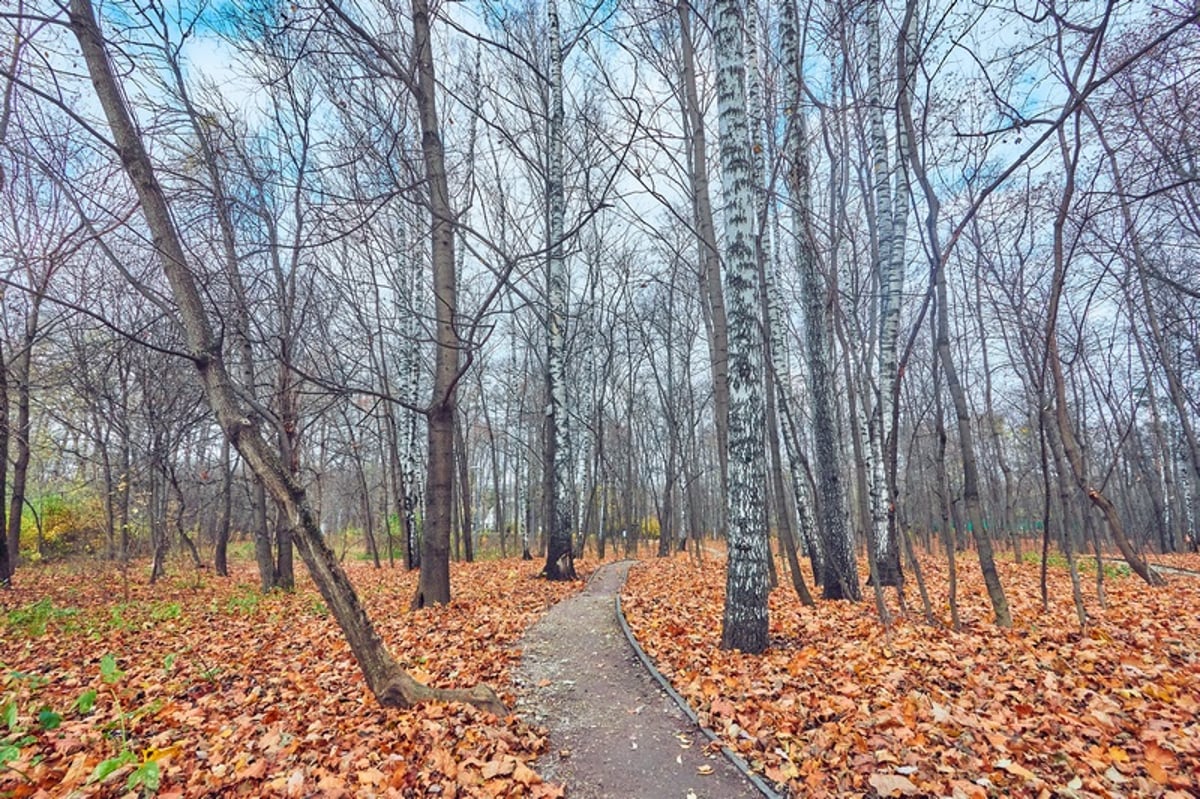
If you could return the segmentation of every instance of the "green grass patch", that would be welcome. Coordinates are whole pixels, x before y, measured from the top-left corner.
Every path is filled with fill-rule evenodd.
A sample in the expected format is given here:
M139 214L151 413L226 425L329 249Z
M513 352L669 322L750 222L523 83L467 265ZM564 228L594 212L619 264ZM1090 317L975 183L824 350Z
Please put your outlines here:
M1124 561L1105 560L1103 564L1104 576L1111 579L1120 579L1129 577L1133 572ZM1096 560L1090 555L1076 557L1076 564L1078 571L1082 574L1096 574ZM1065 556L1059 552L1054 552L1049 554L1046 560L1047 566L1064 569L1068 569L1069 565ZM1041 553L1037 551L1024 551L1021 559L1028 564L1041 564Z
M56 607L48 597L11 610L5 615L5 626L11 631L30 637L42 637L52 625L66 630L74 627L75 621L81 612L77 607Z

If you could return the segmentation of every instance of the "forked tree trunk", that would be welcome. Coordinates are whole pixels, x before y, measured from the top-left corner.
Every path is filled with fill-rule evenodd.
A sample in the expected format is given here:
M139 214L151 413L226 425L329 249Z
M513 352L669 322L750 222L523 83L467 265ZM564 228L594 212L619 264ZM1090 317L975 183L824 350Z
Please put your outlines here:
M325 542L302 487L298 485L280 458L280 453L270 447L258 428L247 419L224 361L167 202L113 72L90 0L71 0L70 25L78 41L100 105L103 109L124 169L135 188L159 260L179 310L188 348L209 404L223 432L284 511L297 532L296 545L320 593L339 624L374 696L382 705L406 707L430 699L466 701L501 716L508 712L492 689L480 685L468 691L428 688L403 671L389 654L335 556Z
M901 119L909 144L908 155L909 165L922 188L927 204L925 226L929 241L931 277L933 284L937 312L936 355L941 365L956 417L963 471L963 499L968 521L977 544L981 570L997 624L1004 627L1012 626L1012 616L995 564L989 533L984 527L979 491L978 465L970 413L965 394L951 351L949 336L949 312L945 273L948 253L943 254L938 226L940 209L940 202L916 148L915 127L910 107L902 102Z
M811 229L808 153L801 102L803 98L802 69L794 3L788 1L784 14L784 51L786 78L786 94L792 110L783 157L787 160L787 181L793 204L793 225L797 246L797 260L804 306L809 381L813 405L815 450L820 518L818 535L822 536L825 559L821 577L824 598L859 600L861 595L851 536L847 525L845 498L838 455L836 415L833 398L833 373L830 363L828 335L830 320L827 305L828 294L824 291Z

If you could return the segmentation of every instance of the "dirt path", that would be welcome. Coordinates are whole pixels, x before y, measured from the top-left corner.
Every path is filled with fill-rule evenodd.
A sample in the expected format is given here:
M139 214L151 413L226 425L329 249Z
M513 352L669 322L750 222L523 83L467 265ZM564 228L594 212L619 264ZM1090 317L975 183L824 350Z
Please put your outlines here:
M600 567L584 591L556 605L523 639L523 662L515 677L520 690L517 712L550 729L549 752L537 762L537 769L548 780L566 783L568 799L761 799L762 795L725 757L706 748L708 741L643 666L624 636L616 615L615 598L632 563L623 562Z

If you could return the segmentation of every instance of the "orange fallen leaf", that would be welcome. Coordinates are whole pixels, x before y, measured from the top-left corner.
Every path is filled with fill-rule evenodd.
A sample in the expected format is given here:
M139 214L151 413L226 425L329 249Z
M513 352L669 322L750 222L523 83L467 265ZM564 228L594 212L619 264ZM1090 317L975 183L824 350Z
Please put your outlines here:
M526 787L542 782L541 777L535 772L527 766L522 763L517 763L511 775L515 781Z

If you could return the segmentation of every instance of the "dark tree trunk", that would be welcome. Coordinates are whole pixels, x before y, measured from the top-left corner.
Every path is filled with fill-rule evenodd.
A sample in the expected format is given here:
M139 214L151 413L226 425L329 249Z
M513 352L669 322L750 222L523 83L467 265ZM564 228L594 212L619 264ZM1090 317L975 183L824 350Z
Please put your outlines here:
M5 495L7 487L8 451L10 437L9 430L9 407L7 367L4 357L2 342L0 342L0 521L2 521ZM6 535L0 542L0 588L10 589L18 552L10 544Z
M32 352L37 335L41 293L35 293L25 328L21 351L17 353L10 364L16 392L16 422L11 428L10 442L15 444L15 455L12 460L10 510L7 532L7 545L9 561L15 566L19 556L20 537L31 452L30 440L31 422L31 386Z
M467 563L474 562L473 514L472 514L467 443L463 430L461 415L456 413L455 432L455 443L456 459L458 467L458 491L460 496L461 508L459 519L461 535L463 546L463 557Z
M230 446L227 439L223 439L221 456L222 470L222 478L220 500L220 517L217 525L214 558L214 570L220 576L228 576L228 558L227 554L232 525L233 471L230 456Z

